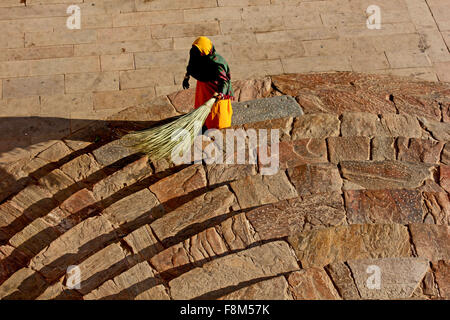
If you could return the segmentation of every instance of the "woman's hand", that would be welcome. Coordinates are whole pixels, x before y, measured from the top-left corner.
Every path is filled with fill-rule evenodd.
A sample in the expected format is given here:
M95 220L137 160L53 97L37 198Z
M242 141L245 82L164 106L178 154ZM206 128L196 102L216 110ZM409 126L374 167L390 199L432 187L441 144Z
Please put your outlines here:
M183 81L183 85L182 83L183 89L189 89L190 85L189 84L189 79L190 79L189 75L186 75Z
M218 100L224 99L223 98L223 94L216 92L213 94L213 98L214 97Z

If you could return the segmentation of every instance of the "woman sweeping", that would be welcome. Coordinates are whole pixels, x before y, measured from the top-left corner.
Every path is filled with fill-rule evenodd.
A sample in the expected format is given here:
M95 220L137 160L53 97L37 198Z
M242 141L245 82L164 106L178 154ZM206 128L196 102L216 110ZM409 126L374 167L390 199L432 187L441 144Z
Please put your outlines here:
M203 130L216 128L219 129L230 127L233 112L231 102L234 98L234 94L231 83L231 78L229 65L224 58L217 53L210 39L202 36L195 40L190 51L190 58L183 84L183 89L188 89L190 76L194 77L197 81L194 109L199 107L214 96L217 100L212 107L211 111L206 119Z
M221 129L230 127L233 110L231 104L234 94L231 83L230 69L224 58L217 54L211 40L205 37L199 37L194 42L190 51L190 58L183 84L184 89L189 89L189 79L191 75L197 80L194 110L168 123L141 131L129 133L123 138L124 144L140 152L148 154L152 161L168 158L172 159L178 155L188 152L195 138L200 132L209 129Z

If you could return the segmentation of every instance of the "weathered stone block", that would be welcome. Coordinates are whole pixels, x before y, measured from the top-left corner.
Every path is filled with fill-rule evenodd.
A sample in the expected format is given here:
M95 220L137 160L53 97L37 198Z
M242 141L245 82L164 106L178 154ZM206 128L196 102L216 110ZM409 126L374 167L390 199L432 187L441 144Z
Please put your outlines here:
M289 181L284 171L281 171L274 175L260 176L262 175L249 176L243 179L232 182L230 186L235 193L241 209L262 205L296 197L297 193L295 189Z
M28 300L32 297L37 296L42 288L46 286L46 282L40 275L30 268L26 267L19 270L6 280L0 287L0 298L6 300Z
M425 140L413 138L409 139L401 137L400 136L397 140L398 155L397 159L402 161L413 162L436 163L440 162L440 155L443 148L444 144L443 142L438 142L429 140Z
M128 165L127 166L95 184L93 188L93 192L97 200L101 200L105 199L109 197L124 187L131 185L151 175L152 170L148 163L148 158L145 156L138 160Z
M346 300L356 300L360 299L360 295L357 288L355 283L350 269L346 263L342 262L336 262L326 266L325 268L341 297Z
M396 160L396 151L394 146L395 142L395 138L391 137L380 137L376 136L371 141L372 145L372 149L371 160L377 161L390 160Z
M151 258L150 263L157 269L159 273L164 273L172 278L179 276L184 272L188 271L196 266L201 267L205 261L208 261L223 255L228 251L227 246L215 228L209 228L186 240L171 247L163 251Z
M298 140L279 142L279 155L280 167L281 169L292 168L301 165L315 163L327 162L327 148L326 143L324 139L302 139ZM260 152L259 159L263 158ZM271 153L267 156L270 157Z
M95 253L77 265L79 268L81 276L80 289L77 290L82 294L86 294L96 288L103 283L105 279L108 279L120 272L126 270L127 266L126 253L119 244L114 243Z
M302 116L303 112L301 108L295 100L289 96L280 96L276 97L233 103L233 110L232 125L240 125L251 122L260 122L265 120L281 118Z
M47 280L56 280L65 273L68 266L73 264L91 254L102 247L104 243L113 239L116 237L113 227L103 216L90 218L85 220L68 231L54 241L31 260L30 265L33 269L39 271Z
M331 137L327 139L329 151L330 162L335 163L339 163L340 161L351 160L369 160L370 154L370 138L366 137L358 137Z
M332 164L314 164L312 165L304 165L288 169L288 174L299 195L306 195L327 192L340 192L343 183L337 167Z
M236 199L226 186L223 186L201 195L181 206L175 210L170 212L153 222L150 226L159 240L163 242L175 237L182 238L194 234L199 231L204 230L208 222L212 220L228 213L231 206L235 203Z
M380 136L385 136L398 137L396 136L415 138L422 138L423 133L417 118L410 115L402 115L391 113L386 113L381 116L381 123Z
M288 239L301 263L304 268L316 266L321 267L336 262L342 262L355 259L376 258L393 257L391 256L406 257L411 255L408 230L404 226L397 224L356 224L354 225L333 227L324 229L318 229L290 236Z
M374 191L364 190L353 190L344 192L348 221L352 224L375 223L397 223L401 224L416 223L421 223L423 214L422 209L422 198L420 192L413 190L378 190Z
M123 232L127 232L140 225L151 222L162 215L164 211L157 198L147 189L143 189L115 202L104 210L103 210L102 215L108 219L112 224Z
M324 228L339 225L346 224L345 220L346 218L344 209L342 196L338 193L326 193L295 198L257 208L246 213L247 218L257 233L260 238L264 240L280 238L317 228Z
M102 71L108 71L127 70L134 69L134 61L133 56L130 52L125 54L115 55L102 55L100 58Z
M292 300L292 296L289 292L289 286L286 280L283 276L279 276L274 278L256 283L232 292L221 297L217 300Z
M404 188L411 189L416 188L422 185L424 181L432 177L431 171L432 167L428 165L419 163L412 163L396 161L342 161L341 165L343 177L367 189L373 190L382 189L393 189Z
M419 257L424 257L431 261L444 260L448 260L450 257L450 239L449 226L445 225L417 224L411 224L409 227L411 233L412 241Z
M168 210L172 210L176 208L181 204L185 202L185 198L189 199L193 193L198 192L207 186L206 174L202 165L192 165L174 174L160 180L153 184L149 188L157 197L161 204Z
M340 122L337 116L330 114L321 113L319 114L307 114L300 117L295 118L293 126L292 137L293 140L296 140L304 138L323 138L335 136L339 136L340 128Z
M51 95L64 93L64 75L54 75L52 76L47 76L7 79L3 80L3 98L19 98L28 96L39 95Z
M237 285L243 282L264 277L279 275L281 273L298 270L298 266L295 257L291 254L288 245L284 242L279 241L269 243L243 251L217 259L207 263L201 268L197 268L190 271L173 280L169 284L173 299L191 299L197 297L208 296L208 293L224 288Z
M432 223L442 225L449 225L450 213L450 203L449 198L447 193L443 192L423 192L424 208L425 215L424 220L425 223Z
M450 264L448 260L447 261L443 261L433 262L432 265L432 269L434 273L435 279L438 285L440 294L443 298L448 299L450 295L450 286L448 280L450 276Z
M382 259L369 259L350 261L348 263L353 275L357 287L362 299L405 299L410 298L413 292L419 285L429 267L428 260L421 258L386 258ZM369 285L377 285L376 281L372 281L378 274L376 270L370 269L370 266L375 266L379 268L381 278L380 287L369 287Z
M151 268L147 262L142 262L103 284L98 288L94 290L85 296L84 299L89 300L161 300L168 300L170 299L161 281L155 277L155 271Z
M77 93L97 91L108 91L119 90L119 72L102 72L100 73L87 73L69 74L65 75L65 93Z
M440 183L441 187L447 191L448 192L450 192L450 166L440 166L439 169L439 175Z
M340 300L340 297L327 274L323 269L315 268L311 268L291 273L289 276L288 281L295 300Z
M376 136L379 130L380 121L377 115L365 112L346 112L342 114L341 132L343 137L363 136L370 137Z
M131 247L133 254L137 254L147 260L163 250L163 246L159 243L153 234L152 230L148 225L144 225L123 238L126 243Z

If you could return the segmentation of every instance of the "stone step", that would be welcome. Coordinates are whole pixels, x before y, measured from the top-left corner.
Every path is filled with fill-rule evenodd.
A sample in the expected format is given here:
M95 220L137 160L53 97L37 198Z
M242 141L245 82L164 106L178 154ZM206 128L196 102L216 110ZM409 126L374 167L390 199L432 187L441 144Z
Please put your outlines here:
M335 184L340 181L338 168L331 164L325 165L320 164L296 167L288 170L287 174L283 171L273 176L248 176L242 179L231 182L230 187L235 196L230 193L229 201L224 203L225 207L212 209L208 206L204 206L204 196L200 196L197 200L188 202L162 218L155 221L152 225L157 235L163 242L172 243L178 239L195 233L195 228L186 233L189 225L195 225L227 213L227 206L244 209L255 207L310 194L326 192L341 192L342 183ZM115 203L104 210L102 214L117 228L122 228L125 235L128 231L126 225L131 223L137 226L151 222L152 218L146 214L153 208L158 211L154 217L159 217L163 213L158 208L159 202L146 188ZM424 165L422 171L418 170L417 164L387 161L376 162L366 161L349 163L358 167L364 166L368 168L379 166L373 173L369 171L371 179L376 179L376 174L379 174L380 185L366 183L367 188L384 188L389 187L384 178L393 179L387 174L390 167L394 166L392 170L404 169L408 171L404 174L406 181L400 179L400 183L393 183L392 189L408 188L413 189L421 186L424 180L430 177L429 168ZM47 226L44 222L41 228L37 220L11 239L12 244L22 249L21 253L27 255L31 258L43 248L34 249L25 247L21 244L34 244L30 240L35 234L39 234L43 243L48 244L58 236L58 232L64 232L69 229L61 230L61 223ZM422 212L418 207L416 200L408 200L414 213L406 211L399 211L397 215L383 211L363 213L367 216L353 214L349 219L355 222L362 221L384 221L404 223L421 222ZM444 195L429 193L428 209L431 221L442 223L448 219L448 202ZM375 192L355 191L350 190L344 194L349 202L350 197L382 197L403 199L408 196L406 190L404 195L395 191ZM132 176L132 182L148 175L142 159L120 171L120 180L123 181L125 172L129 171ZM186 180L191 181L192 174L184 174L192 170L188 167L169 179L159 181L153 190L158 194L158 190L163 190L162 184L167 180L175 184ZM360 181L367 180L351 173L345 176L348 163L344 161L341 165L345 177L355 185ZM75 193L75 205L72 212L82 209L78 197ZM122 207L135 209L126 211L130 214L124 217L120 212ZM61 207L70 213L71 204L63 204ZM88 208L95 200L91 199L85 203ZM199 212L192 217L192 207ZM144 221L135 221L141 217L151 219ZM196 165L193 172L194 176L200 167ZM136 177L132 169L136 166L138 172ZM224 193L217 190L217 195L225 195L228 191ZM50 216L58 216L58 212L52 212ZM51 231L50 238L43 232ZM335 175L328 173L330 169L335 171ZM327 181L320 181L321 177L326 177ZM117 186L117 192L120 188L120 184L112 184ZM414 175L418 176L417 182L413 179ZM203 182L196 187L204 186L204 175ZM168 231L167 226L176 229ZM101 181L100 185L109 185ZM187 188L181 192L192 190ZM72 222L68 228L76 224ZM412 199L417 199L416 193ZM47 224L50 217L46 217ZM205 193L206 198L211 197ZM59 220L65 218L64 214ZM133 229L133 225L127 225ZM146 203L152 199L151 203ZM178 225L181 220L182 224Z
M107 281L99 287L83 297L86 300L98 300L102 299L109 300L169 300L170 297L162 281L155 276L156 273L147 262L143 262L136 265L125 272L117 276L113 279Z
M240 285L243 283L258 279L277 276L288 272L295 271L299 269L296 259L286 242L280 241L265 244L213 260L204 264L202 268L195 268L175 279L169 282L172 299L186 299L213 298L220 297L222 292Z

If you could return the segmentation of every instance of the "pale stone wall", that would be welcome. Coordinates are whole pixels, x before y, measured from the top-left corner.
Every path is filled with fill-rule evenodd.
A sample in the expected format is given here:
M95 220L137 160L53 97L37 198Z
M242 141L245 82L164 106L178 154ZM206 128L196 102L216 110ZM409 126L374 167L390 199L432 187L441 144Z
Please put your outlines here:
M230 62L234 80L259 77L272 74L341 70L410 75L429 80L450 81L450 6L447 0L182 0L0 0L0 116L55 116L70 119L102 119L128 106L124 101L142 102L151 97L169 93L180 89L191 44L197 35L206 35L211 37L220 53ZM366 8L374 4L381 8L382 30L369 30L366 25ZM67 7L74 4L81 8L81 30L70 30L66 28Z

